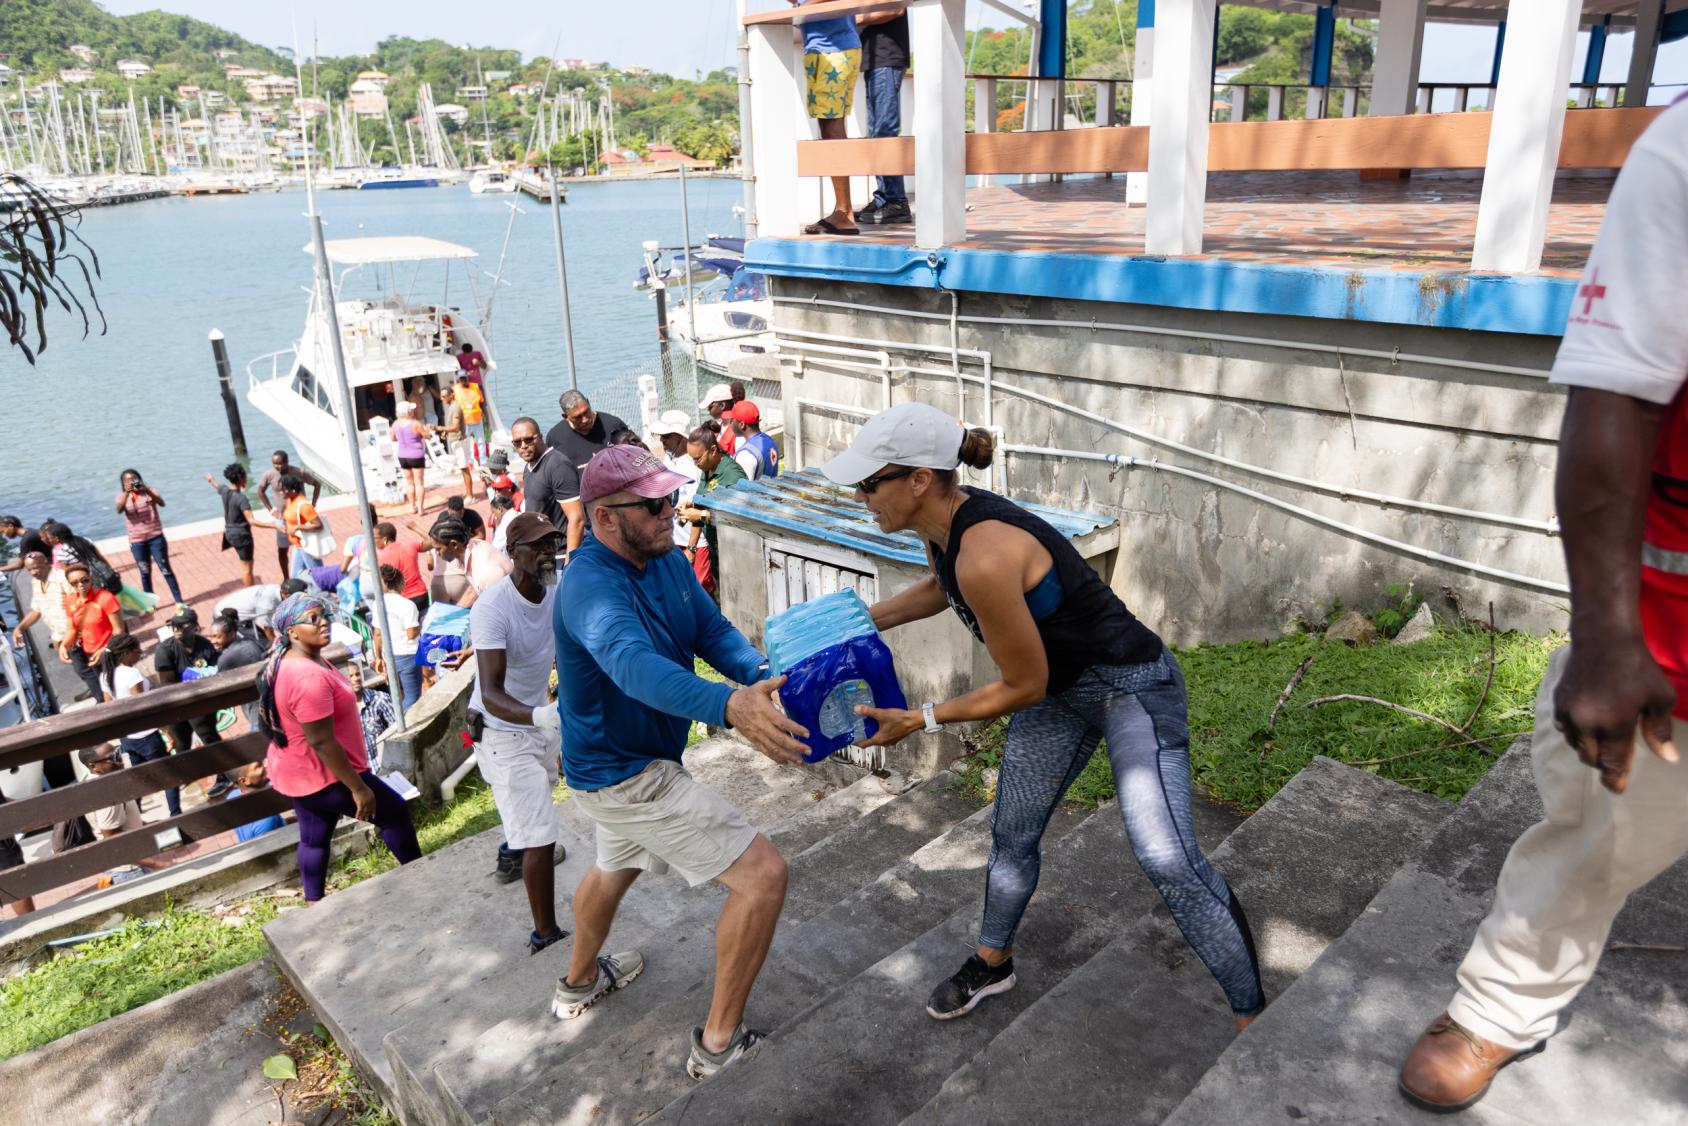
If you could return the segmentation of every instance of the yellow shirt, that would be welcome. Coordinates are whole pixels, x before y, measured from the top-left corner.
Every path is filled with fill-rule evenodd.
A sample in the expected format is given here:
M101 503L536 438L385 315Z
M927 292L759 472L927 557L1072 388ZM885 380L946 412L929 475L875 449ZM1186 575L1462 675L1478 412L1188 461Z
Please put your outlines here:
M472 383L457 385L455 392L456 402L462 409L464 421L469 424L480 424L483 419L483 396L479 387Z

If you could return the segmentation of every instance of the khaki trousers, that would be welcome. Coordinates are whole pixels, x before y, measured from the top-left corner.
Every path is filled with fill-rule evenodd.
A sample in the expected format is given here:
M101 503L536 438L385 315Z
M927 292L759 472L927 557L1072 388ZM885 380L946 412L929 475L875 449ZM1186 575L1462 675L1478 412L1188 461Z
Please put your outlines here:
M1594 973L1613 921L1629 896L1688 852L1688 765L1662 762L1639 738L1626 793L1615 796L1600 785L1598 772L1584 765L1553 723L1553 697L1569 648L1553 654L1536 701L1531 764L1546 816L1517 839L1499 876L1494 903L1458 972L1459 989L1449 1008L1452 1018L1478 1035L1511 1049L1528 1048L1555 1032L1558 1013L1575 998ZM1688 756L1688 724L1678 718L1673 725L1676 747Z

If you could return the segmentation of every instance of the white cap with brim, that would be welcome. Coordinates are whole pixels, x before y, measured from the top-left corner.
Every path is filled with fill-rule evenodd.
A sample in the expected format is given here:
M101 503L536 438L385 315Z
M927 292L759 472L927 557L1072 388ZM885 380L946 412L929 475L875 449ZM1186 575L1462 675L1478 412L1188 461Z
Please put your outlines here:
M710 387L699 404L699 409L707 413L709 407L712 403L721 402L731 402L733 398L731 388L726 384L718 383Z
M666 410L652 423L650 430L652 434L658 436L670 434L686 437L693 428L690 417L684 410Z
M965 432L956 419L937 408L923 403L911 402L898 405L876 414L862 425L850 447L821 466L822 473L837 484L854 486L888 465L953 470L960 464L959 452Z

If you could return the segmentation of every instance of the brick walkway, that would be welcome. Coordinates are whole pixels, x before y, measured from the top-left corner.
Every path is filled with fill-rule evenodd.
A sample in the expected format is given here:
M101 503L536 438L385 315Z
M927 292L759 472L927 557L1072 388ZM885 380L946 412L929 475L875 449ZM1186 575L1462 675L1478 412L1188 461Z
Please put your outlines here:
M1410 179L1360 182L1356 173L1260 172L1211 174L1205 213L1204 254L1275 264L1420 271L1467 269L1474 239L1481 178L1461 173L1417 172ZM977 249L1048 253L1142 255L1146 208L1125 205L1126 177L1071 181L1061 183L974 188L968 191L967 239L960 246ZM1598 230L1612 182L1609 177L1559 178L1549 213L1542 274L1579 275ZM907 226L882 232L868 227L861 238L906 244L912 232Z

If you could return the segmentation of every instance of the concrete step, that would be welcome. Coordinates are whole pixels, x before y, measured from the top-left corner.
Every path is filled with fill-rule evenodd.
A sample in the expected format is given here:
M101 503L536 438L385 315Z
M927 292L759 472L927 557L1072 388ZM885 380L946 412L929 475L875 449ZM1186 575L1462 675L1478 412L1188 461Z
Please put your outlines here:
M567 959L563 943L531 958L525 949L531 921L522 884L499 885L492 878L503 829L496 828L426 856L419 861L334 894L307 911L288 913L264 929L277 963L388 1102L401 1110L415 1100L403 1074L394 1071L382 1042L391 1031L411 1023L456 1029L478 1000L494 1000L510 989L523 999L549 991ZM687 750L687 768L745 799L754 824L767 829L816 804L811 790L837 786L819 777L804 781L733 740L709 740ZM570 930L567 894L589 868L594 855L592 837L570 830L575 819L567 801L557 806L562 844L569 856L556 872L559 924ZM684 912L676 894L685 882L669 877L650 881L653 888L668 880L667 894L649 894L630 907L631 918L642 925L661 926ZM473 1026L475 1035L504 1015L500 1013Z
M786 857L794 856L860 818L874 811L921 781L898 775L882 776L864 773L847 785L823 794L807 807L799 809L768 831L769 838Z
M1163 905L1157 905L1023 1013L1007 1029L948 1079L927 1104L904 1120L904 1126L993 1126L1037 1121L1149 1126L1165 1118L1235 1037L1229 1008L1211 976L1185 942ZM1247 909L1269 998L1277 998L1360 913L1402 862L1418 849L1454 807L1437 799L1325 758L1317 758L1210 855Z
M961 965L976 941L981 905L979 888L961 910L840 986L770 1038L756 1056L683 1093L649 1121L660 1123L894 1123L924 1104L956 1068L967 1061L1031 1004L1105 945L1126 921L1141 914L1160 898L1132 860L1117 806L1109 804L1044 853L1039 888L1017 936L1016 989L991 1000L964 1019L938 1024L924 1010L931 989ZM1196 802L1197 835L1205 851L1215 848L1236 824L1235 815L1206 801Z
M634 945L645 953L648 966L638 986L577 1020L561 1024L549 1014L550 983L542 990L524 974L460 999L452 1008L449 1029L425 1018L390 1035L386 1049L394 1070L417 1094L405 1100L410 1116L424 1122L437 1111L440 1121L483 1121L494 1103L542 1077L551 1077L581 1042L596 1042L635 1021L654 1003L694 987L713 970L713 924L726 893L716 884L690 889L678 877L644 878L626 896L609 940L609 951ZM789 859L791 875L785 918L788 925L810 917L861 887L970 815L973 808L954 792L954 779L947 772L871 810ZM786 836L799 841L813 830L807 807ZM845 790L847 804L858 808L863 796ZM423 1100L439 1104L434 1112L421 1110Z
M1396 873L1362 915L1245 1034L1237 1039L1166 1122L1171 1126L1206 1126L1221 1122L1321 1124L1424 1122L1426 1115L1408 1106L1395 1089L1398 1066L1424 1025L1446 1006L1455 986L1454 973L1492 899L1494 881L1515 837L1542 816L1523 739L1468 794L1420 852ZM1683 1002L1688 995L1688 959L1667 952L1608 952L1593 982L1569 1009L1545 1052L1500 1073L1487 1097L1460 1117L1472 1124L1623 1123L1627 1126L1681 1123L1688 1100L1688 1051ZM1688 930L1688 861L1675 866L1631 899L1611 932L1613 941L1680 944Z
M426 855L413 863L335 893L309 909L285 913L264 928L276 964L314 1008L337 1041L390 1106L398 1095L381 1041L389 1031L437 1009L441 997L463 989L473 990L525 955L528 909L522 884L498 884L492 877L503 830L496 828ZM591 864L592 848L563 828L560 836L569 856L557 872L558 887L572 886ZM556 947L532 961L554 975L561 956Z

